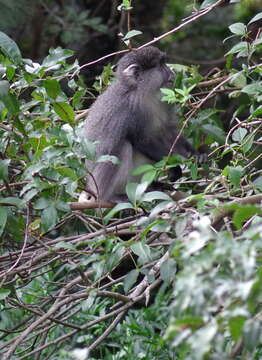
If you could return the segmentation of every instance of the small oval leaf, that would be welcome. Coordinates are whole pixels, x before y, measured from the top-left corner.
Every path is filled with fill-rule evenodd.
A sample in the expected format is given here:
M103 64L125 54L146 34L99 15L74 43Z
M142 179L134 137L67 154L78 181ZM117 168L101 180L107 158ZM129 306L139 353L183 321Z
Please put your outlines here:
M8 36L5 33L1 32L0 33L0 51L14 63L16 64L20 64L22 61L22 57L19 49L16 43Z
M61 119L62 120L68 123L73 125L74 124L75 114L73 109L68 103L62 102L57 102L53 104L53 106L54 110Z

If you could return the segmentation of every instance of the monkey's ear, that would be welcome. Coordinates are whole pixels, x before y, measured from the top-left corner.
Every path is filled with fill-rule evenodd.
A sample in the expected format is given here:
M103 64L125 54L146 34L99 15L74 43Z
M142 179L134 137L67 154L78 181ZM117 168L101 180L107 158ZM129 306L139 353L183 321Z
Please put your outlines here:
M129 65L128 67L123 70L123 74L128 77L137 77L138 73L140 68L139 65L134 63L134 64Z

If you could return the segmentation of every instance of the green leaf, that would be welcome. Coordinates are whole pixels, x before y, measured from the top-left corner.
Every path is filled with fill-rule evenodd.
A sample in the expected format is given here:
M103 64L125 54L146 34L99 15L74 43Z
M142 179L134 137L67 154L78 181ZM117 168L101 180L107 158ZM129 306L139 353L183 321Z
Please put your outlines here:
M245 128L241 128L241 127L237 129L233 132L232 137L232 139L236 142L241 143L248 132Z
M120 4L117 8L118 11L126 10L125 11L132 9L130 2L130 0L122 0L122 4Z
M172 201L172 198L170 196L163 192L157 191L153 191L151 192L145 193L140 201L151 202L155 200L163 200Z
M19 101L18 100L15 95L9 93L9 85L8 81L4 80L2 81L0 81L0 99L3 103L11 115L16 115L19 113L20 109Z
M4 95L8 95L8 93L10 86L9 82L5 80L1 80L3 81L0 81L0 97L2 97Z
M240 71L238 72L232 76L230 80L230 84L236 87L243 88L245 85L246 87L247 79L243 71Z
M97 297L96 291L90 291L88 294L88 298L86 300L82 301L81 302L81 307L84 312L85 312L92 307Z
M217 126L209 124L205 124L201 126L203 130L204 131L209 135L215 139L219 144L224 144L225 138L226 138L225 134L223 130Z
M133 30L129 31L124 37L123 40L127 40L136 36L142 34L142 32L137 30Z
M28 135L25 129L24 124L20 121L18 117L16 117L14 122L13 123L14 128L21 132L24 136L27 136Z
M254 133L251 137L249 134L248 138L246 138L244 143L241 148L242 148L243 152L246 154L251 148L253 146L255 134L254 136Z
M175 92L171 89L165 88L161 88L160 91L165 95L161 97L161 101L165 101L169 103L171 103L175 102L176 98L176 96Z
M175 92L183 96L187 95L186 94L185 89L181 89L177 88L176 87Z
M26 192L23 197L24 202L28 202L33 199L35 195L37 195L40 190L36 189L37 188L32 188L31 190Z
M34 204L34 209L41 210L46 208L52 204L52 200L44 197L40 197L42 198L37 199Z
M121 259L124 254L125 250L123 246L121 244L117 244L112 251L109 257L107 258L106 265L105 269L107 272L112 271L113 268L119 263Z
M201 4L200 9L204 9L210 6L216 2L216 0L203 0L205 1Z
M62 241L54 245L54 248L59 249L66 249L76 251L76 245L69 242Z
M229 165L228 169L228 173L229 181L234 185L238 187L240 184L241 179L244 173L244 169L241 166L231 167Z
M143 175L141 179L141 183L144 183L151 184L155 179L158 174L158 170L156 169L155 169L151 171L148 171Z
M242 330L246 319L242 316L235 316L237 317L230 318L229 321L229 327L231 336L234 341L236 341L240 338L242 334Z
M10 289L0 288L0 300L2 300L6 299L6 297L10 294L11 290Z
M235 23L230 26L229 27L230 31L234 34L242 36L245 35L246 31L246 28L244 24L242 23Z
M75 172L75 171L70 168L62 167L56 169L58 173L64 177L66 177L74 181L78 179L78 177Z
M77 109L81 109L82 104L82 100L84 99L85 94L85 90L76 90L74 94L72 100L73 107Z
M8 197L4 198L0 198L0 204L12 205L15 206L19 207L23 205L23 201L20 199L16 197Z
M16 68L17 67L13 66L9 65L11 66L7 66L6 70L6 74L8 81L11 81L13 78L15 74Z
M256 206L252 205L242 205L240 208L240 205L234 213L232 220L237 229L241 229L244 222L252 217L252 216L261 212Z
M0 206L0 234L1 236L3 232L7 221L8 209L6 207Z
M155 170L154 166L153 165L145 164L147 165L143 165L138 167L134 170L132 171L132 175L134 176L141 175L141 174L146 172L149 171Z
M77 181L71 181L67 183L65 187L65 190L70 196L75 197L76 190L78 186L78 185Z
M161 89L161 93L165 94L163 95L171 96L175 96L175 94L174 90L167 88L161 88L160 91Z
M252 23L261 19L262 19L262 12L261 12L257 14L249 21L248 25Z
M92 142L86 139L82 139L81 143L80 144L84 153L85 157L89 160L95 160L96 154L96 142Z
M244 326L243 336L244 344L247 349L247 350L252 351L256 348L255 347L261 344L261 337L262 327L261 322L258 318L257 320L252 319L248 321L247 320Z
M260 36L260 38L253 41L252 45L255 47L257 47L257 50L259 50L258 45L261 45L262 43L262 39Z
M241 95L241 91L239 90L235 90L237 91L233 91L228 94L228 97L233 99L239 97Z
M171 228L171 224L170 221L166 221L166 220L161 219L156 221L152 224L151 230L155 232L161 232L159 233L169 232Z
M157 175L159 170L154 167L153 165L147 165L149 164L140 166L133 171L132 170L132 174L135 178L137 175L141 183L145 183L150 184L154 181ZM138 176L142 174L144 174L141 179L140 178L140 177Z
M197 121L201 123L205 122L204 121L209 119L213 117L211 116L217 113L217 110L212 108L208 108L208 109L203 110L198 113L197 117Z
M248 54L248 43L246 42L240 42L234 46L225 54L226 56L230 54L235 54L243 51L247 56Z
M127 9L129 9L131 5L130 0L122 0L122 2L123 6Z
M61 119L62 120L72 125L74 124L75 114L73 109L68 103L62 102L57 102L53 104L53 106L54 110Z
M131 249L139 258L141 264L143 264L147 263L152 260L150 247L146 244L142 242L137 242L139 243L133 243L135 244L131 245Z
M197 179L198 169L198 164L195 162L193 162L189 164L189 167L191 172L191 176L193 180L196 180Z
M12 94L10 94L6 95L0 96L0 100L2 101L9 112L10 114L15 116L16 115L20 112L20 104L16 96Z
M258 178L254 180L253 185L262 192L262 176L259 176Z
M150 218L154 218L157 215L162 211L167 209L169 205L173 203L173 202L172 198L170 202L170 200L166 201L163 201L159 203L154 207L152 209L150 212Z
M0 33L0 51L14 63L18 65L21 64L22 61L22 57L19 49L16 43L8 36L5 33L1 32Z
M247 85L243 88L242 87L241 92L245 93L252 96L253 95L255 96L261 94L262 92L262 82L254 82L254 83Z
M167 282L169 284L175 277L176 272L177 270L177 266L175 260L171 258L169 258L161 265L160 270L160 277L161 277L163 281Z
M60 85L58 81L53 79L49 79L51 80L44 80L43 83L44 88L45 88L47 93L50 98L55 99L61 94L61 90Z
M215 321L211 322L206 325L205 325L196 331L197 335L192 340L192 346L195 350L198 355L197 359L204 359L206 354L210 352L211 347L211 343L215 336L217 331L217 326L218 326Z
M8 168L11 161L11 159L7 159L3 160L0 160L0 179L7 180L8 180Z
M57 47L59 48L49 50L49 54L43 61L42 65L46 67L51 67L56 65L62 62L67 58L72 56L74 53L73 51L65 49L62 49L61 47Z
M190 328L196 330L200 328L205 324L202 318L201 317L193 316L186 316L182 318L176 318L175 320L175 324L183 328Z
M61 201L57 201L55 205L56 209L64 212L70 212L71 210L71 209L68 203Z
M145 182L140 184L134 183L128 183L126 187L126 192L129 199L134 204L141 200L142 197L148 186L148 183Z
M116 214L120 211L123 210L130 209L134 209L134 207L131 203L125 202L127 203L120 203L115 206L104 218L105 223L106 223Z
M53 228L57 221L57 211L55 207L53 206L49 206L42 211L41 220L42 220L42 224L44 231L48 231L49 229Z
M47 136L39 136L37 137L30 137L29 140L32 147L35 151L36 152L40 153L40 151L45 149L48 145L50 145L46 137ZM41 153L42 155L42 152Z
M131 271L130 271L125 278L124 283L124 291L126 295L128 292L134 284L135 283L137 279L139 274L139 270L135 269Z

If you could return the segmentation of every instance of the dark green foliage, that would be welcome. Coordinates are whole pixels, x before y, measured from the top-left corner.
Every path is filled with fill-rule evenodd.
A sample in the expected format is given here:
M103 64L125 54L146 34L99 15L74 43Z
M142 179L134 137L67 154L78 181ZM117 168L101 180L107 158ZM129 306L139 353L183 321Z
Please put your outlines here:
M238 22L230 26L227 36L231 34L237 43L227 46L227 61L222 69L205 78L196 66L170 64L176 71L176 80L172 89L163 91L166 100L176 107L184 133L196 147L204 146L209 150L209 163L200 168L194 159L185 160L178 156L164 159L157 164L140 167L135 173L143 175L140 183L127 185L128 202L109 210L70 211L69 203L75 200L84 187L84 159L116 162L116 158L111 156L95 159L95 144L82 140L81 133L85 112L82 108L87 91L78 73L79 67L77 61L72 61L73 52L59 47L51 50L41 63L23 59L17 46L8 36L0 32L0 233L1 237L0 250L0 354L3 359L49 359L58 360L80 359L207 360L227 359L258 360L262 357L261 341L262 227L261 193L262 189L261 156L261 66L258 62L258 55L261 48L261 36L250 41L246 24ZM179 164L183 167L183 177L173 185L176 191L183 191L185 196L180 201L174 200L171 193L147 190L153 180L166 177L168 169ZM95 83L94 89L100 93L111 80L112 68L108 65ZM92 19L85 13L80 20L89 26ZM229 118L225 119L228 103L232 106ZM131 211L131 216L124 218L122 211ZM123 1L125 7L130 8L130 1ZM100 26L95 18L92 26Z

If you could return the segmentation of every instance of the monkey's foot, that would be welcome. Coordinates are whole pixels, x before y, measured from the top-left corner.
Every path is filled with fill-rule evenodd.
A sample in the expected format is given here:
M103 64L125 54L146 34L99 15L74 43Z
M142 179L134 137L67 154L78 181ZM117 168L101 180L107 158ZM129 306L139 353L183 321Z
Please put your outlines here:
M78 202L85 202L90 201L90 194L86 193L88 192L82 191L80 194L79 199L78 197Z

